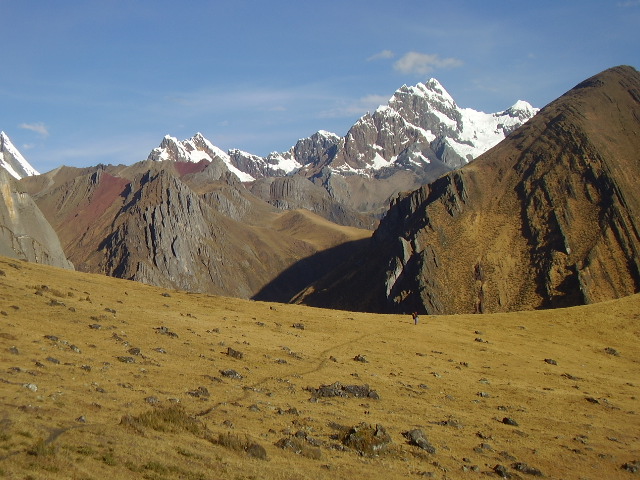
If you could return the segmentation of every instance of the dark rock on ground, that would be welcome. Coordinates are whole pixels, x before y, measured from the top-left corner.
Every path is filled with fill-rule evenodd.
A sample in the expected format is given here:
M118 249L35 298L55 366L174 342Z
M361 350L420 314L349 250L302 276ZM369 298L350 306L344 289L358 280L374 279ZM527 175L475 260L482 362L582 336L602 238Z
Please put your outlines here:
M519 472L524 473L528 475L539 476L543 476L543 473L538 469L530 466L523 462L517 462L512 465L512 468Z
M435 446L431 445L423 431L420 429L414 429L406 432L403 432L403 436L405 436L411 445L417 446L431 454L436 454Z
M220 370L221 375L228 378L237 379L241 379L244 377L243 376L234 370L230 369L225 369L227 370Z
M227 355L233 358L240 359L242 359L244 355L243 353L234 349L230 347L228 347L227 350Z
M511 476L503 465L498 464L494 466L493 471L499 476L503 478L511 478Z
M207 388L203 386L199 386L198 388L192 391L187 392L189 395L198 398L205 397L209 397L209 392Z
M364 455L374 455L382 453L388 449L392 442L390 435L386 431L383 426L379 425L373 426L365 423L361 423L349 429L342 438L342 443L346 446Z
M640 460L636 460L634 461L628 462L622 465L621 468L631 473L639 473L640 471Z
M379 399L378 393L367 385L343 385L339 382L328 385L323 385L316 389L312 387L308 387L307 390L312 392L315 398L326 397L347 397Z
M162 327L156 327L155 329L157 333L163 334L173 338L178 338L178 335L174 332L172 332L169 328L165 326L160 326Z

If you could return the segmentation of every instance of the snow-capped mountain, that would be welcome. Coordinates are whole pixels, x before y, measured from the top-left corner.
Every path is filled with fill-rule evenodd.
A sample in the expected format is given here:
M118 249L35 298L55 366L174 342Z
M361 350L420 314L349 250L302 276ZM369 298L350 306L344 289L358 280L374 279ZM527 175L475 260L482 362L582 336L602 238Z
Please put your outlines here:
M301 139L287 152L273 152L265 158L235 149L224 152L198 133L190 139L181 142L167 134L159 147L150 152L149 159L197 162L201 160L220 160L245 183L264 177L285 176L294 173L315 174L326 166L334 173L375 175L380 170L392 168L411 169L423 167L434 161L442 162L450 168L457 168L467 163L497 144L514 130L536 114L538 110L525 101L519 100L511 107L499 113L486 113L458 106L452 97L436 79L432 78L426 82L411 86L403 86L395 92L386 105L381 106L372 113L367 113L358 120L344 137L322 130L307 138Z
M203 160L221 162L243 182L251 182L253 193L275 205L285 200L270 197L273 192L261 185L262 180L296 174L305 177L326 190L332 199L355 211L378 216L386 210L389 200L400 192L413 189L430 182L446 172L463 166L494 146L537 113L538 109L521 100L506 110L495 113L485 113L469 108L461 108L439 82L432 78L426 82L411 86L403 86L395 92L386 105L364 115L352 126L344 137L322 130L307 138L301 139L286 152L275 152L262 157L235 149L224 152L199 134L181 142L167 134L159 147L150 152L149 159L197 162Z
M524 101L519 101L510 108L502 112L488 114L468 108L460 108L440 83L434 78L410 87L405 85L396 91L386 106L380 106L374 113L368 113L359 119L344 138L344 146L331 163L332 169L337 172L366 174L390 167L411 168L420 167L436 160L442 162L451 168L457 168L467 163L497 144L539 110Z
M4 131L0 131L0 166L9 172L14 178L19 179L23 178L27 176L37 175L40 173L35 170L13 144Z
M200 133L196 133L192 138L181 141L167 134L162 141L159 147L152 150L147 160L158 161L190 162L197 163L204 160L212 163L216 161L224 163L230 171L236 175L242 182L249 182L255 180L250 174L237 168L231 161L230 154L226 153L219 148L215 146Z
M386 105L381 106L372 113L365 114L351 128L345 137L321 130L308 138L299 140L289 151L282 153L273 153L257 162L271 167L262 175L252 171L254 177L288 174L299 171L308 175L317 175L320 170L327 167L334 173L350 175L354 174L375 175L381 171L391 169L420 169L435 161L444 163L448 168L457 168L467 163L497 144L510 133L537 113L538 109L521 100L502 112L486 113L469 108L460 108L451 96L437 80L432 78L425 83L420 83L414 86L403 86L395 92ZM242 170L256 161L237 153L231 157L235 165Z

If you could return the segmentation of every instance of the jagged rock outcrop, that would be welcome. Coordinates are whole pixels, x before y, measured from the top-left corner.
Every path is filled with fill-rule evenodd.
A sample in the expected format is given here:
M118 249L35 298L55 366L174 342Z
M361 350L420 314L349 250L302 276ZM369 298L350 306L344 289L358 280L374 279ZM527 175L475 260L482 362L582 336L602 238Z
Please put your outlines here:
M22 190L6 170L0 168L0 255L70 269L74 267L68 260L63 251L56 233L28 193Z
M333 276L302 293L297 300L308 304L360 310L447 313L494 312L567 306L601 301L636 293L640 288L640 192L634 182L640 172L640 75L633 67L616 67L586 80L549 105L500 144L465 167L396 199L374 235L371 248L360 259L361 265L351 264L344 279Z
M238 297L248 297L260 285L248 285L238 282L234 286L225 285L230 277L224 271L224 254L234 247L232 233L224 226L225 220L216 216L210 207L183 183L168 173L161 171L155 174L148 172L132 184L124 205L115 218L116 228L100 245L105 258L100 268L110 275L156 285L183 289L189 291L225 292ZM235 258L230 258L248 266L252 263L249 258ZM254 278L261 278L257 271Z

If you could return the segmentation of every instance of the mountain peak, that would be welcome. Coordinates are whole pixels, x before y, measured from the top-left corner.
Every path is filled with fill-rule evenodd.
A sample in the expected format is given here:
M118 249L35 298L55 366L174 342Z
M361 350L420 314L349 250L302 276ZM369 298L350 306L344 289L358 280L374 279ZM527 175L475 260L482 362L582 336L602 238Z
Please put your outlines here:
M229 154L216 147L198 131L194 136L183 141L179 141L177 138L167 134L163 139L159 147L153 149L149 155L147 160L158 161L164 161L187 162L197 163L204 160L211 163L220 162L243 182L249 182L255 180L252 176L236 168L232 163Z
M437 79L431 78L425 83L419 83L414 86L410 86L404 85L394 93L389 102L389 106L393 107L396 102L408 95L423 98L431 105L441 110L444 109L458 108L453 98Z
M13 144L6 133L4 131L0 131L0 166L9 172L14 178L19 179L29 176L37 175L40 173L33 168L19 151Z
M527 102L519 99L516 103L502 113L516 118L522 119L526 119L530 118L540 110L538 108L534 108L532 105Z
M431 77L424 85L430 89L435 90L445 90L441 83L435 78Z

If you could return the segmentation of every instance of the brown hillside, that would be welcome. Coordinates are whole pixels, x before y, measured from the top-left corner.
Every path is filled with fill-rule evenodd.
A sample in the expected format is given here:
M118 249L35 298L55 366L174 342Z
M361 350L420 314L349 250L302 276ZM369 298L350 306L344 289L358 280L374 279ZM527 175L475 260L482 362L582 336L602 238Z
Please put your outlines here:
M0 258L0 474L1 478L164 479L258 478L262 479L411 478L515 478L582 479L587 478L632 479L631 471L640 466L640 423L637 398L640 393L640 295L584 307L496 315L422 316L415 326L409 316L351 313L177 292L126 281ZM424 434L411 443L402 433L417 429Z
M85 169L61 168L38 177L23 180L22 184L34 197L57 232L66 253L78 270L109 275L164 287L247 298L260 294L262 299L285 301L306 285L323 275L349 255L352 241L370 236L370 231L336 225L316 215L284 212L253 196L222 163L201 162L197 164L146 161L126 167L102 166ZM324 250L344 243L342 255L304 264L299 262Z
M379 311L424 311L432 313L496 312L567 306L596 302L632 294L640 289L640 193L635 180L640 173L640 74L632 67L616 67L586 80L546 107L496 147L467 166L396 200L374 236L375 248L360 265L345 267L340 278L332 277L301 294L298 300L311 305Z

